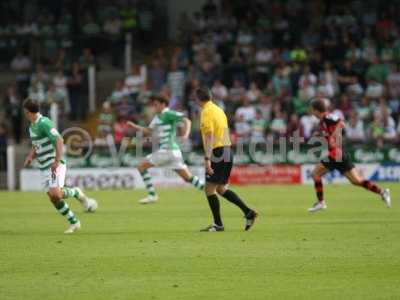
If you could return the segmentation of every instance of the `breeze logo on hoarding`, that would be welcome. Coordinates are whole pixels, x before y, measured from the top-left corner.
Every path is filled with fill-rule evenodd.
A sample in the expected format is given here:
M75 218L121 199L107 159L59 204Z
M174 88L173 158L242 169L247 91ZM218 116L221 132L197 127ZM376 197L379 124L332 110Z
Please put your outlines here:
M378 181L389 181L396 182L400 180L400 164L392 164L388 165L380 165L371 176L369 179L371 180Z
M396 182L400 180L400 164L391 164L387 165L373 164L355 164L358 170L365 179L376 181L391 181ZM337 171L332 171L334 172L330 172L323 177L327 182L332 183L348 183L348 180ZM313 183L312 177L312 173L315 166L307 164L302 166L302 183Z

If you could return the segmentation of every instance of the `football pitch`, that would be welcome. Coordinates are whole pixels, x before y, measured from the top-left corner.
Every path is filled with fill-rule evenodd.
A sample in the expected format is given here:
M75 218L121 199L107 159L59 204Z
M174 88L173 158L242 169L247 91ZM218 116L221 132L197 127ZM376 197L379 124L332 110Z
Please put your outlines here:
M0 299L136 299L140 300L151 299L386 299L400 299L400 184L388 184L392 191L392 208L387 210L375 195L357 187L325 185L328 210L312 216L307 211L314 198L313 186L277 186L233 187L261 215L251 232L243 232L244 220L238 208L223 200L221 205L226 232L204 233L199 230L212 222L205 196L193 189L159 189L160 203L143 207L136 202L145 194L143 190L88 192L99 201L99 210L93 214L83 214L76 200L68 200L82 222L82 230L73 235L65 236L63 232L67 226L65 219L59 216L42 193L0 192Z

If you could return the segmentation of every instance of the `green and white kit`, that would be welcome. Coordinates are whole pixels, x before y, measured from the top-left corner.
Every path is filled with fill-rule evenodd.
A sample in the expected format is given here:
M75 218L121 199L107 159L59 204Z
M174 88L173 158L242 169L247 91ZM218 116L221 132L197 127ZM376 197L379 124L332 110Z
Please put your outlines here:
M184 115L181 113L167 108L155 116L149 126L153 131L153 136L159 140L159 150L147 156L146 159L155 166L168 168L176 170L183 169L187 167L184 162L181 150L176 140L176 133L178 124L183 121Z
M36 155L36 159L38 167L41 171L41 178L42 186L45 191L49 191L49 188L64 187L66 172L66 163L64 159L61 159L59 166L54 177L52 176L51 167L55 160L56 152L56 146L55 148L56 141L61 135L55 127L53 122L45 116L39 115L36 121L29 126L29 133Z

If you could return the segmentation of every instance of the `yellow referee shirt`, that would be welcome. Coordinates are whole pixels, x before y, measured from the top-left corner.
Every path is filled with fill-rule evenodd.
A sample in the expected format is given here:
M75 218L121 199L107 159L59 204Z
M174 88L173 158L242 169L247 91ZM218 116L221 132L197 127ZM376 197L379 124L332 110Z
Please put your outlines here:
M231 144L230 140L228 123L226 115L222 109L210 100L204 105L201 112L200 121L200 126L203 142L205 141L205 136L209 134L213 135L213 149L221 147L230 146Z

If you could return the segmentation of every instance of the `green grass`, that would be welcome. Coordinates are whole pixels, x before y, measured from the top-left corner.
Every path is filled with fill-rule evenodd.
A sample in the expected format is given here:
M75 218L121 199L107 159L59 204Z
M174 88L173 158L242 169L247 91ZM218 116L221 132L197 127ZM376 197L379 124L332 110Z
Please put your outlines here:
M252 231L243 233L244 220L237 208L224 201L222 207L226 231L222 233L199 233L199 229L211 223L208 205L203 195L192 189L160 190L161 200L157 205L140 206L136 200L144 195L144 191L113 191L88 193L99 200L100 208L95 214L83 214L75 200L69 201L81 219L83 227L79 233L69 236L62 234L67 225L49 204L43 193L0 193L0 299L140 299L231 299L400 299L400 186L392 184L393 209L385 209L376 196L359 188L348 186L325 186L329 210L312 216L305 211L314 200L313 188L309 186L275 186L235 188L237 192L259 211L260 217Z

